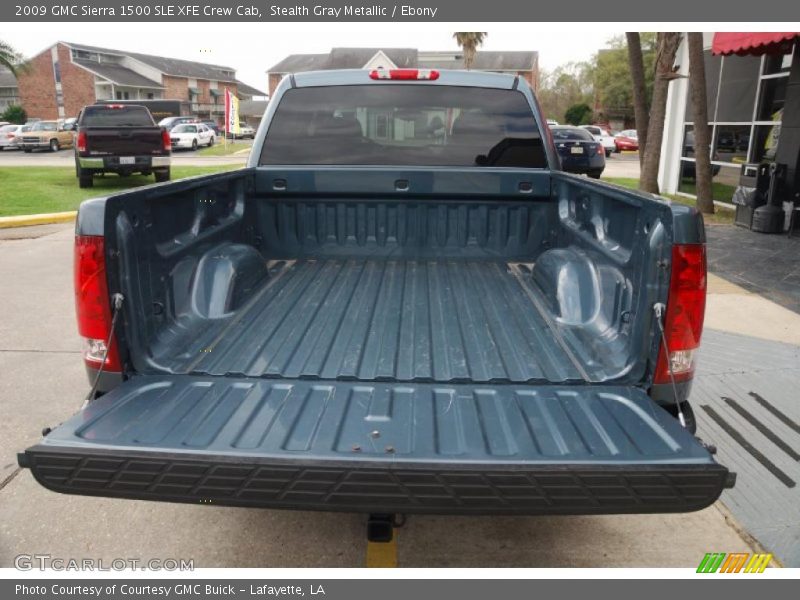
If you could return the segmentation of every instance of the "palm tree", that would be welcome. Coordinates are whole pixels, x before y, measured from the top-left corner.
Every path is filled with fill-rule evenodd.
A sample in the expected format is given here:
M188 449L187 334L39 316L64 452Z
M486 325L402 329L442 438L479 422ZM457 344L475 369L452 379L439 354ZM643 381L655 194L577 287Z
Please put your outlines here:
M452 35L462 49L464 56L464 63L466 71L470 69L474 61L477 52L477 48L483 44L484 38L489 34L486 32L457 32Z
M712 169L710 159L711 130L708 124L708 105L706 93L706 83L703 44L703 33L689 32L687 37L689 56L689 81L690 97L693 119L695 167L695 186L697 207L701 212L712 215L715 211L712 188Z
M17 51L8 43L0 40L0 67L3 67L7 69L16 77L20 72L24 70L25 66L24 60L21 54Z

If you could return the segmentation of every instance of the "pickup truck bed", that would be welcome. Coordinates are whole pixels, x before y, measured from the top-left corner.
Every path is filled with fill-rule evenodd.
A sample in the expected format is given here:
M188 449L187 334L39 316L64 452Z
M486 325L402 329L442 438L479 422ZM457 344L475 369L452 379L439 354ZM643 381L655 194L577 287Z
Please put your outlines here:
M440 260L348 259L273 261L269 266L269 278L234 319L198 331L182 354L165 351L163 356L173 358L166 366L180 373L215 375L241 374L250 377L275 377L329 379L343 378L364 381L508 382L581 380L596 369L571 350L550 325L547 317L540 312L544 300L530 281L531 265L493 260Z
M552 514L683 512L708 507L733 480L682 417L702 328L706 273L703 223L698 211L645 194L564 173L529 86L514 75L402 70L304 73L285 78L270 102L246 169L142 188L82 203L76 227L76 305L88 372L102 394L18 458L46 488L68 493L254 507L358 511L371 513Z
M392 198L393 175L363 171L329 172L321 183L304 170L245 170L115 196L81 208L80 231L104 227L110 286L125 294L124 327L118 333L133 375L20 456L44 486L63 492L235 505L382 512L533 514L690 511L711 504L730 481L728 473L672 416L650 399L641 384L658 351L648 307L664 291L637 283L641 277L656 282L661 276L647 267L674 225L669 207L628 192L567 175L524 173L534 195L517 192L519 173L472 175L469 181L454 175L449 199L425 196L425 172L405 174L421 191ZM378 198L345 191L368 176ZM597 220L599 213L616 215L614 220Z

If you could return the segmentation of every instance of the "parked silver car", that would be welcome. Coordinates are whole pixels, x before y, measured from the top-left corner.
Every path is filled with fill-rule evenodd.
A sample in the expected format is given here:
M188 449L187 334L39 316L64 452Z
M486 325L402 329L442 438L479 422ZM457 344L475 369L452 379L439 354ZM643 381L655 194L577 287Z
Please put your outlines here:
M22 129L22 125L7 124L0 127L0 150L13 149L19 149L18 141L16 134Z

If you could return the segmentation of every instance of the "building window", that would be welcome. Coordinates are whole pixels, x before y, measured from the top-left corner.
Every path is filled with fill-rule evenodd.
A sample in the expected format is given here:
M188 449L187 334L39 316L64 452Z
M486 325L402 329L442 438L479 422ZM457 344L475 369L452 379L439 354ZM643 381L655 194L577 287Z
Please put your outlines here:
M119 100L126 100L130 99L130 93L126 91L116 91L116 99Z
M61 83L61 77L60 62L57 60L53 62L53 67L55 83Z
M780 131L789 72L792 62L792 54L765 57L713 56L706 50L705 60L709 126L711 130L712 187L714 200L729 202L738 183L742 164L774 160ZM695 196L695 165L693 123L690 98L691 92L687 85L686 115L678 192Z
M146 97L148 98L146 99L154 99L154 94L152 92L148 92Z

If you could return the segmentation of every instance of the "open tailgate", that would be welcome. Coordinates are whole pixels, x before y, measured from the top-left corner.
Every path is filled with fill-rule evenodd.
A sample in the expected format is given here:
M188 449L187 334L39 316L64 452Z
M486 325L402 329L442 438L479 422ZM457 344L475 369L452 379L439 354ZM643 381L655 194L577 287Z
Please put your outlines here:
M615 386L440 385L179 376L136 376L88 406L19 456L19 465L29 468L42 485L57 492L131 498L258 507L415 513L523 514L562 514L679 512L698 510L714 502L733 478L696 439L638 388Z

